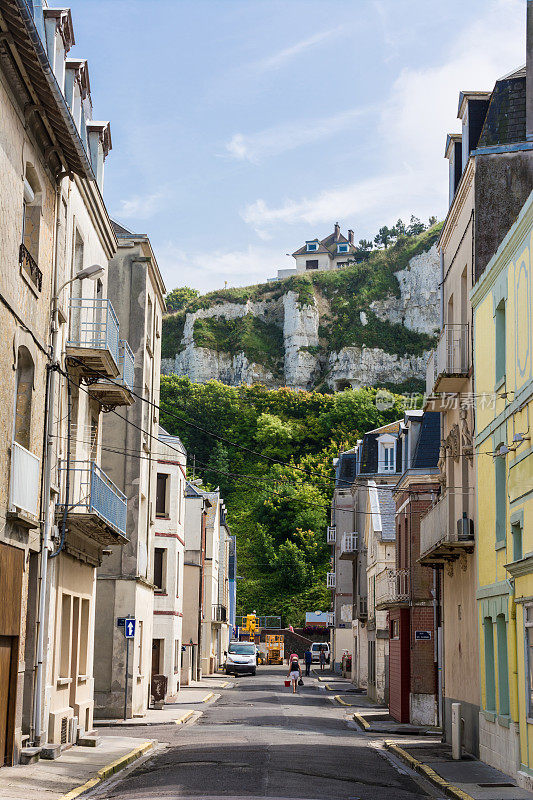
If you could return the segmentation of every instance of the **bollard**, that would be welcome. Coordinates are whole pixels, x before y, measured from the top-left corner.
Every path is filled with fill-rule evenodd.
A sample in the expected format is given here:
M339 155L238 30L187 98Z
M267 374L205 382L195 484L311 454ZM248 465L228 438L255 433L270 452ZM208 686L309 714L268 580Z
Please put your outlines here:
M451 703L451 726L452 748L452 758L455 760L461 760L462 756L462 730L461 707L461 703Z

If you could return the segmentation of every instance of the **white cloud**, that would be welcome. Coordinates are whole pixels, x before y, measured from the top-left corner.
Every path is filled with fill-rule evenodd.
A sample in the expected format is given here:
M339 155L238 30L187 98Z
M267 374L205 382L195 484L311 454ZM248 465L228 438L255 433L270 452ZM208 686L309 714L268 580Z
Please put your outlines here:
M283 262L278 247L274 250L250 246L241 250L229 251L215 251L206 258L205 253L189 253L181 249L169 240L156 248L159 266L161 270L168 290L178 286L188 285L203 291L209 291L216 287L223 287L226 280L230 286L250 285L264 281L266 277L274 277L279 269L293 265Z
M382 112L375 129L378 158L374 174L369 174L369 164L362 164L366 177L341 187L325 188L308 197L287 199L271 207L261 198L250 204L242 212L242 218L262 236L280 224L306 223L310 225L348 219L367 235L376 224L393 222L398 216L406 216L412 212L420 216L444 213L447 193L446 166L443 156L446 133L460 129L456 116L459 90L491 89L496 79L524 62L525 8L521 0L494 0L487 6L484 15L464 29L449 50L447 59L439 65L424 69L404 69L392 85L389 97L384 99ZM244 139L240 144L246 154L246 143Z
M154 216L161 207L167 196L166 192L159 191L154 193L145 195L134 195L127 199L122 200L119 208L116 212L116 217L127 219L131 218L138 219L146 219Z
M292 59L309 49L322 42L341 30L341 28L335 28L330 30L321 32L300 41L289 47L284 49L256 62L252 65L255 70L262 73L277 70L281 68Z
M289 151L334 135L353 126L356 121L367 115L372 108L366 107L358 109L352 109L332 116L315 119L300 120L270 127L252 134L236 133L226 145L226 149L232 158L257 163L265 158Z

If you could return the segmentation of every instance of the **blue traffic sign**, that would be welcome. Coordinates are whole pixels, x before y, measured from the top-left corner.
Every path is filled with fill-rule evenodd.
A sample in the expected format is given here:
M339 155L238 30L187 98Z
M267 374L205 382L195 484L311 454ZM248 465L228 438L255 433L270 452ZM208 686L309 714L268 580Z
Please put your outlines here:
M133 617L133 619L125 619L125 627L124 632L125 638L134 638L135 634L136 621Z

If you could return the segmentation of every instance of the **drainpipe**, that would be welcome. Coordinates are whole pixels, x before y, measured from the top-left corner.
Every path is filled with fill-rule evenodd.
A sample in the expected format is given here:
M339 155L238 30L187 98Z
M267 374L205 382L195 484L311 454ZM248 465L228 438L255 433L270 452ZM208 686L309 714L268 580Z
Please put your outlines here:
M45 423L46 439L43 463L43 493L44 515L41 542L41 568L39 584L38 633L35 663L35 676L33 706L33 715L31 728L33 743L40 746L42 734L42 705L44 636L47 596L48 553L50 546L50 534L51 522L50 505L53 447L53 429L57 370L58 362L58 336L59 330L57 292L57 273L59 230L60 224L59 211L61 179L56 187L55 208L55 226L54 231L55 239L53 255L52 316L51 328L52 334L50 362L47 366L47 399L45 409Z

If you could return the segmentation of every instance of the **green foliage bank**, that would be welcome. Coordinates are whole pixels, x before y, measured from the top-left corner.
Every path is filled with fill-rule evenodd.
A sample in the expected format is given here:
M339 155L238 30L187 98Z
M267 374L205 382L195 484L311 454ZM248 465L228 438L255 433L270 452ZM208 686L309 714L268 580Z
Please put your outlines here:
M161 422L169 432L180 436L188 451L189 476L194 455L197 477L201 476L206 486L220 488L227 504L229 525L238 542L238 573L245 579L238 582L238 614L256 609L258 613L282 615L284 624L302 625L306 610L329 610L331 595L325 586L330 554L324 529L328 523L334 476L332 460L342 450L353 446L362 433L401 416L399 400L391 410L381 412L375 406L376 389L348 391L332 395L283 389L269 390L261 386L230 387L216 381L197 385L185 377L163 376L161 380ZM204 432L211 432L229 441L222 441Z

